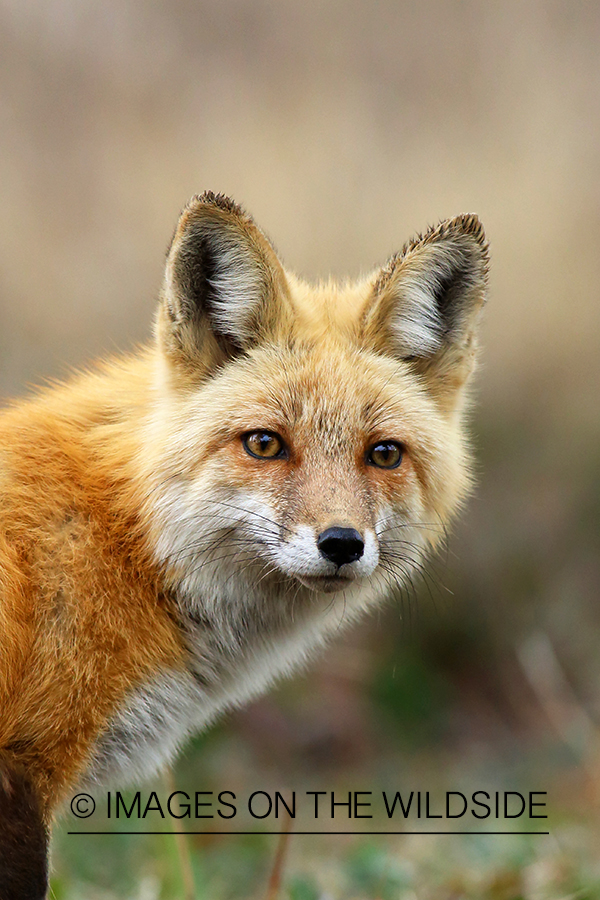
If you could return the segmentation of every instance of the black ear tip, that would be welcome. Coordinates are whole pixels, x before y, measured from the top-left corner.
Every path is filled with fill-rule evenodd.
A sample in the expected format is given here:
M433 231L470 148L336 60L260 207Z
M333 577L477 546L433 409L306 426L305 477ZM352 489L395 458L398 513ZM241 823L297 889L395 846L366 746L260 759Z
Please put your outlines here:
M446 221L450 227L454 226L464 233L472 235L479 241L485 241L485 231L481 220L476 213L463 213Z
M482 221L476 213L466 213L449 220L448 224L456 229L459 233L474 239L479 246L487 264L489 260L489 244Z
M400 251L392 256L378 274L373 284L374 295L380 294L388 287L394 276L405 263L416 257L424 250L445 244L450 258L454 257L454 264L457 270L470 270L475 280L481 283L484 290L487 283L489 268L489 246L481 219L474 213L465 213L442 221L429 227L425 232L415 234L413 238L406 242Z
M441 222L436 226L431 228L423 235L406 246L403 251L403 256L410 255L421 247L445 245L454 257L457 270L461 270L470 272L469 277L480 283L484 289L487 283L489 268L489 245L483 225L478 215L474 213L464 213Z
M474 213L465 213L442 221L437 224L428 228L426 232L417 234L405 244L398 256L402 260L420 248L448 240L457 239L462 241L466 238L470 244L472 240L481 252L486 268L489 260L489 246L483 225L478 215Z
M242 207L232 199L223 193L215 192L208 190L201 194L193 196L186 205L183 212L192 212L202 207L208 207L222 211L238 217L245 217L246 215Z

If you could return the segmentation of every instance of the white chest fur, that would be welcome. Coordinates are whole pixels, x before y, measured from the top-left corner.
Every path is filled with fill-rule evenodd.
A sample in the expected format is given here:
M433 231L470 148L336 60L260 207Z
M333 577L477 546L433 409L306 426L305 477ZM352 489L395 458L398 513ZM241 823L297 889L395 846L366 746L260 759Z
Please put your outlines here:
M222 620L217 624L204 615L200 621L190 618L185 624L189 652L186 668L164 672L132 692L125 703L113 717L97 743L84 779L87 784L111 783L119 787L153 775L174 756L188 738L205 727L223 711L241 704L264 691L272 681L295 670L321 648L330 634L338 630L341 624L351 621L373 598L373 586L362 591L356 586L334 597L322 594L316 604L314 592L295 593L294 597L270 597L271 603L279 601L283 615L275 622L245 620L244 615L231 617L227 628ZM291 598L296 613L291 616L288 606Z

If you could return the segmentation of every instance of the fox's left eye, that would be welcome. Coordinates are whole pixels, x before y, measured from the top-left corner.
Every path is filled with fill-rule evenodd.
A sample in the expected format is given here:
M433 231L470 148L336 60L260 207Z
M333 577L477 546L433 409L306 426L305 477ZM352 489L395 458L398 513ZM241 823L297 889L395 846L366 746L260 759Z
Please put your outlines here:
M402 445L394 441L382 441L374 445L367 453L367 462L376 467L390 469L398 467L402 461L403 451Z
M242 437L242 441L244 448L248 454L256 458L267 459L274 459L281 458L286 456L286 448L282 438L275 433L267 431L257 431L246 434Z

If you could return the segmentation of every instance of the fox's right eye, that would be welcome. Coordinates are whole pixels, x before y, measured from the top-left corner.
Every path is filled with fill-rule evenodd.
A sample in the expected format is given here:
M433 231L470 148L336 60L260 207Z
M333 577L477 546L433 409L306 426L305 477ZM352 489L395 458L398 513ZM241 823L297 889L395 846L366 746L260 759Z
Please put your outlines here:
M242 438L242 443L247 453L254 457L262 459L275 459L287 456L286 448L282 438L275 433L267 431L257 431L246 434Z

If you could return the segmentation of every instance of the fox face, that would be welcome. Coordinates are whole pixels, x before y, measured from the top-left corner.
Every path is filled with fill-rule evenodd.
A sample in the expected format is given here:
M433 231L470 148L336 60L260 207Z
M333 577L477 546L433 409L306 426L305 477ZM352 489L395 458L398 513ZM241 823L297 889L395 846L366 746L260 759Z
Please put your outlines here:
M179 469L162 478L157 550L176 578L183 578L190 596L201 594L203 581L242 566L246 582L258 577L266 588L272 580L327 593L364 585L379 568L378 577L401 575L401 565L419 562L422 550L432 545L444 525L450 490L464 491L465 481L448 426L422 388L372 354L330 345L326 348L260 349L215 377L209 389L184 400L187 429L179 431L175 447L170 439L166 467L171 470L173 452ZM211 391L219 414L220 429L196 427L208 415Z
M326 608L331 615L319 619L319 639L344 615L348 619L410 579L439 540L469 488L469 456L462 424L467 382L475 361L477 321L484 298L487 273L487 245L477 217L459 216L411 242L382 269L344 288L331 283L310 287L286 272L269 241L242 210L225 197L209 194L193 200L182 215L170 249L156 330L158 351L154 385L156 400L147 428L144 479L154 484L146 509L153 553L185 609L226 619L238 634L256 619L264 635L283 631Z

